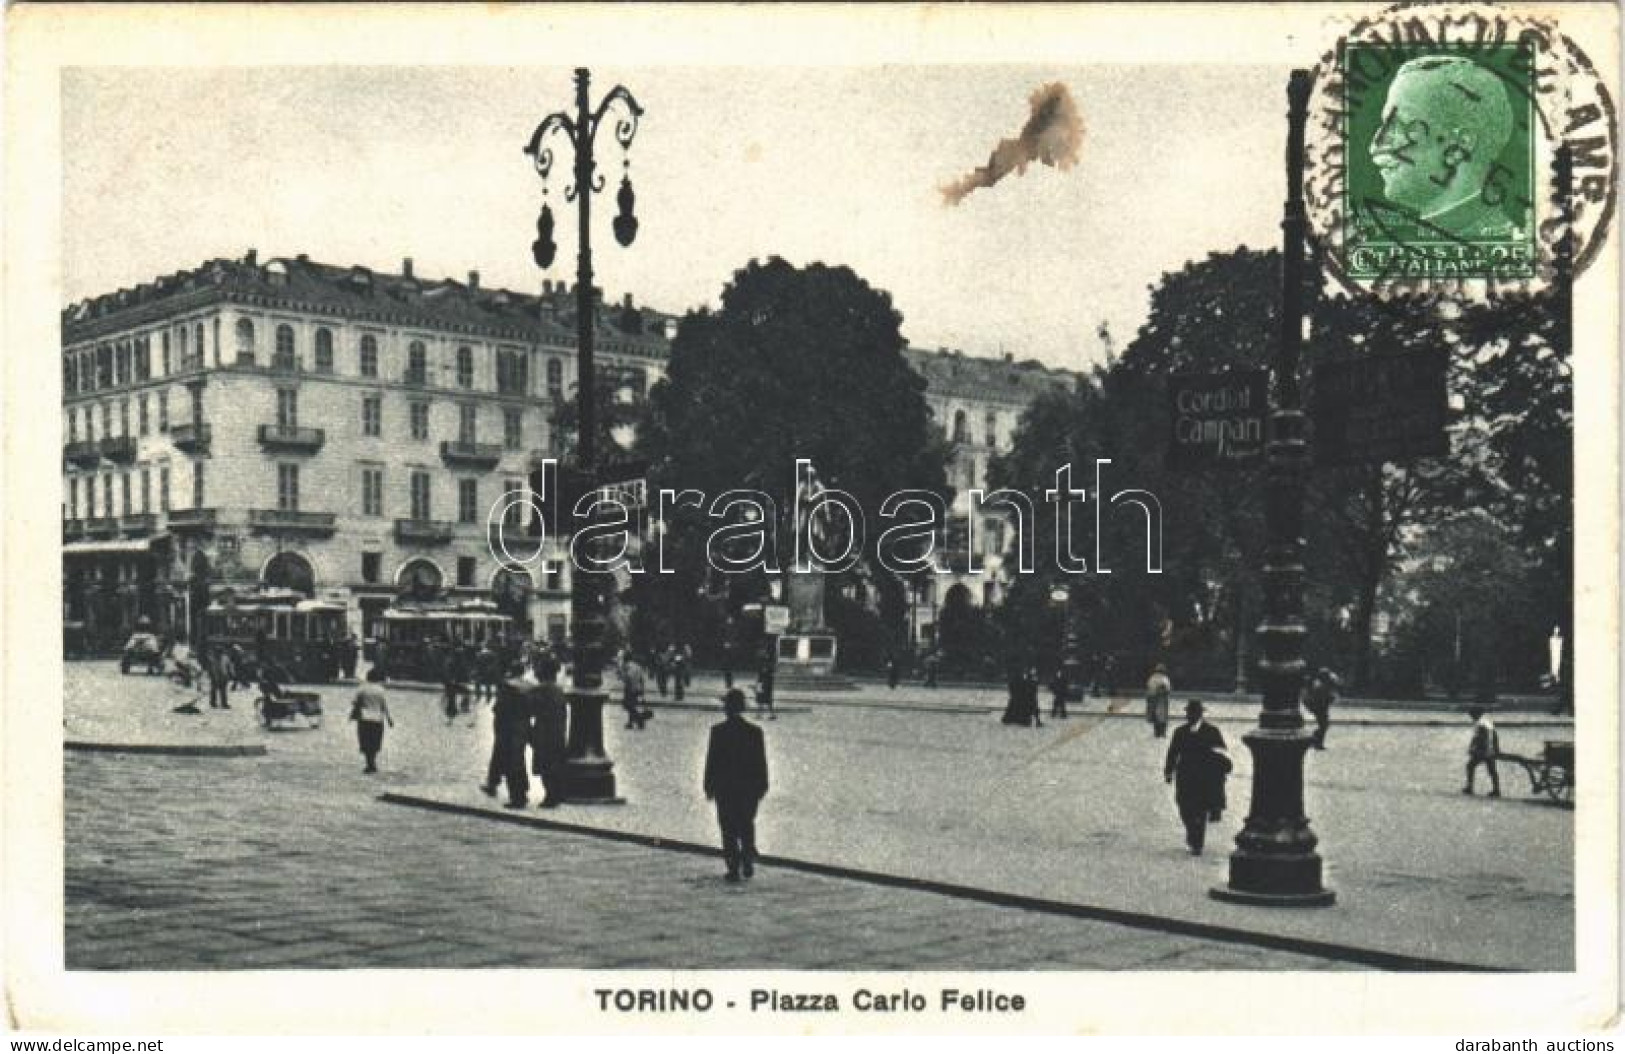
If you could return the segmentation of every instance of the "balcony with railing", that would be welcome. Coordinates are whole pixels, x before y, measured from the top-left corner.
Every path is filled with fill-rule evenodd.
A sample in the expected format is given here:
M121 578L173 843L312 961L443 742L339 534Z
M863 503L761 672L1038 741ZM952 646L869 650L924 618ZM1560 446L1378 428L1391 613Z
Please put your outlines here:
M249 514L249 524L255 531L288 534L298 534L324 536L333 534L336 529L336 514L283 509L250 509Z
M117 517L108 516L104 517L94 517L84 520L84 533L90 537L109 537L117 533L119 526L119 521Z
M75 440L64 443L63 452L64 459L72 463L82 465L92 465L100 459L100 445L94 440Z
M470 442L458 441L442 441L441 446L441 457L446 463L486 469L494 468L499 462L503 454L503 447L499 444Z
M268 449L308 453L314 453L320 450L325 442L325 430L318 428L308 428L275 424L261 424L258 430L259 443Z
M152 534L157 528L157 516L153 513L130 513L120 517L120 525L125 533L134 536L142 536Z
M201 531L212 530L217 522L217 510L213 508L191 508L189 509L172 509L167 514L167 522L169 530L176 532Z
M396 519L395 524L395 532L396 540L404 544L423 545L442 545L449 544L453 537L454 525L448 521L409 519Z
M169 433L172 442L178 450L189 453L205 453L209 451L212 440L211 426L206 423L188 423L171 425Z
M62 536L64 542L70 542L82 539L86 535L85 521L81 519L63 519L62 524Z
M104 437L97 443L101 456L113 461L127 463L131 462L135 459L137 448L137 442L136 437L126 435Z

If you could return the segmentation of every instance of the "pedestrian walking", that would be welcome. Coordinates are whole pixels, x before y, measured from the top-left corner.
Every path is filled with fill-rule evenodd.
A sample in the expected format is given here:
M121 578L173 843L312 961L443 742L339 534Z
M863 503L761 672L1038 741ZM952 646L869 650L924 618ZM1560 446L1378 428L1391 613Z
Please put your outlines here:
M487 640L476 655L474 665L476 700L494 702L503 667L499 656L491 641Z
M384 691L382 670L375 667L368 671L366 682L358 689L352 704L350 720L356 722L359 748L365 759L364 773L377 773L376 758L382 747L385 725L394 726Z
M492 711L493 740L485 780L480 789L489 796L495 796L499 785L506 784L507 796L504 808L523 809L528 803L529 784L525 753L531 737L531 691L538 686L521 676L522 668L514 668L513 677L500 684Z
M669 649L665 650L656 648L651 656L650 664L659 696L663 699L668 695L669 665L668 661Z
M466 643L455 649L459 711L464 715L472 713L472 698L475 675L476 652L472 645Z
M360 650L359 643L354 633L347 633L340 645L339 650L342 674L344 678L351 679L355 677L358 658Z
M895 690L898 686L899 680L899 663L895 655L888 652L886 659L887 689Z
M727 691L722 698L725 720L711 727L702 786L707 799L715 801L728 883L752 877L757 854L755 842L755 819L759 805L769 786L763 730L745 719L746 700L742 691L736 688Z
M924 666L925 676L924 685L928 688L936 688L939 659L937 652L933 649L924 657Z
M1051 717L1058 719L1068 719L1067 705L1070 688L1064 667L1058 667L1049 683L1049 687L1052 694Z
M1341 681L1329 668L1322 666L1317 669L1311 677L1304 691L1304 705L1316 720L1316 728L1312 738L1312 746L1318 750L1324 750L1326 735L1330 725L1330 710L1337 700Z
M774 687L775 671L772 657L770 653L763 659L758 675L756 690L756 700L759 713L765 713L769 720L776 720L774 709Z
M642 730L653 713L644 706L646 686L644 671L634 656L629 654L620 666L619 673L622 685L622 705L627 714L627 724L625 728Z
M1482 764L1487 770L1492 785L1488 797L1500 797L1500 790L1496 760L1499 755L1499 740L1495 726L1484 707L1475 706L1469 708L1467 714L1475 722L1468 748L1468 759L1466 767L1466 782L1461 793L1473 795L1476 771Z
M231 681L229 688L233 689L244 688L249 688L253 687L252 672L252 664L241 646L235 643L230 645L228 654L231 672Z
M217 643L207 647L204 657L204 661L209 687L209 708L230 709L228 696L231 674L228 655L224 646Z
M1226 805L1224 782L1232 767L1223 736L1217 728L1205 721L1203 704L1191 699L1185 709L1187 723L1174 730L1164 764L1164 781L1174 784L1176 806L1185 828L1188 851L1193 855L1202 855L1207 822L1219 820Z
M543 798L540 805L543 809L556 807L565 801L562 774L567 755L567 712L563 690L558 683L560 669L557 661L550 653L540 652L532 663L532 672L537 683L532 695L530 742L532 757L532 770L542 784Z
M1007 701L1004 713L1001 718L1001 723L1008 725L1017 725L1024 724L1024 691L1023 680L1019 667L1013 665L1009 667L1007 679Z
M448 642L437 647L434 653L438 661L443 689L442 706L448 727L454 723L457 715L457 683L458 661L456 648Z
M1163 738L1166 734L1169 711L1169 703L1172 687L1164 665L1159 663L1154 668L1146 684L1146 719L1151 724L1154 738Z
M1007 707L1000 721L1005 724L1029 727L1043 727L1039 716L1038 681L1036 668L1024 668L1018 665L1011 667L1008 683Z
M686 689L689 685L689 665L691 654L689 647L685 644L674 650L672 657L672 673L675 701L684 701Z

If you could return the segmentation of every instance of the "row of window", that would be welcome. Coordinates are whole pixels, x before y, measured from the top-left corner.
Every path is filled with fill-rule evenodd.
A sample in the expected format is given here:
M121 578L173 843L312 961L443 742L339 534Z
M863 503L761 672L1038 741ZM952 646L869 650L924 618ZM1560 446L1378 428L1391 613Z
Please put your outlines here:
M383 554L375 551L362 551L360 555L361 563L361 580L364 584L375 585L382 583ZM456 560L456 585L461 588L471 588L477 585L478 560L472 556L459 556ZM556 562L548 562L545 569L545 590L559 593L564 588L562 567Z
M98 409L101 437L149 435L153 426L155 405L157 431L164 434L170 430L169 390L163 389L155 393L143 393L133 399L137 418L137 431L131 429L132 400L128 397L83 408L83 437L93 443L98 435ZM523 409L506 406L503 410L503 446L510 451L524 449ZM282 430L298 428L298 394L296 389L279 389L277 393L277 424ZM382 398L376 394L362 397L362 435L379 438L382 434ZM414 400L409 406L410 435L415 440L427 440L429 436L430 403ZM458 441L465 444L477 443L478 406L460 405ZM81 434L80 407L70 407L67 412L68 442L79 442ZM118 417L118 430L113 429L115 405Z
M954 442L965 443L970 442L968 416L966 410L960 409L954 413L951 437ZM997 449L999 444L998 433L998 421L996 412L989 411L985 416L984 427L985 445Z
M377 395L365 395L361 402L361 426L363 437L381 437L383 430L382 397ZM523 409L516 407L504 407L503 412L503 447L512 451L524 449ZM413 400L408 405L409 435L414 441L429 440L430 402ZM464 404L459 406L458 443L472 445L478 442L478 406ZM295 427L296 404L290 399L290 409L284 414L283 401L279 398L279 425L285 428ZM292 391L278 394L292 396Z
M157 505L153 503L154 471L149 467L82 478L70 477L68 489L68 519L108 517L144 512L171 511L171 469L160 465L156 471ZM478 525L486 521L487 509L482 503L478 478L462 478L457 480L457 523ZM410 518L419 521L433 520L432 473L419 469L408 473ZM286 462L277 464L277 509L294 513L300 510L301 464ZM362 467L361 510L363 516L380 517L384 516L384 469L378 465ZM192 508L204 508L205 462L193 462ZM522 522L522 507L514 502L504 512L504 521L512 527ZM523 493L526 484L522 478L503 479L503 493ZM498 495L487 495L493 502Z
M151 335L144 335L113 343L103 344L66 355L63 361L63 391L68 395L147 381L153 377ZM176 365L172 358L172 347L178 350L178 369L183 370L202 366L205 358L206 327L201 322L189 327L185 324L159 332L162 377L175 372Z
M150 335L67 354L63 361L63 393L71 395L149 380L152 376ZM495 377L497 393L521 395L529 393L529 360L526 351L516 348L497 349ZM302 366L295 329L289 324L278 324L274 332L271 367L293 373ZM183 325L176 330L181 370L205 364L205 327L199 322L192 331ZM430 382L428 354L426 342L414 339L407 345L407 358L401 378L404 383L427 386ZM250 366L257 362L256 331L253 321L240 318L235 325L235 363ZM313 372L335 373L334 337L332 330L319 326L314 333ZM379 346L375 334L361 334L357 347L359 376L376 379L381 376ZM455 385L472 391L476 380L474 348L459 345L454 358ZM545 365L548 395L558 400L564 397L564 360L551 356ZM640 398L647 387L647 373L640 369L627 370L626 385ZM160 332L163 377L172 373L170 329ZM218 335L215 348L215 362L221 362ZM195 344L188 346L188 333L195 333Z
M135 399L138 433L131 431L131 399L127 397L117 403L119 430L116 434L113 425L114 402L99 403L100 435L106 439L117 435L148 435L152 429L154 400L149 398L150 393L143 393ZM167 389L156 392L156 428L161 434L170 430L169 393ZM83 431L85 441L95 442L97 435L98 407L85 406L83 417ZM80 438L80 408L74 407L67 410L68 442L77 442Z
M136 486L140 497L139 510L144 513L159 511L167 513L171 510L171 469L167 466L159 466L156 473L157 491L157 506L153 504L154 471L148 467L116 474L108 473L99 477L70 478L68 493L68 518L73 519L86 518L101 518L134 514L137 510L135 502ZM201 461L193 464L193 483L192 508L204 508L204 466Z
M487 494L483 504L478 478L465 477L457 480L457 523L476 525L486 523L489 505L500 495ZM413 468L408 473L409 519L417 521L435 520L431 471ZM385 470L382 466L364 465L361 470L361 515L371 517L384 517ZM279 508L297 512L300 464L281 462L278 466ZM515 501L504 508L504 522L512 527L522 521L522 506ZM524 494L525 481L520 478L503 479L502 494Z

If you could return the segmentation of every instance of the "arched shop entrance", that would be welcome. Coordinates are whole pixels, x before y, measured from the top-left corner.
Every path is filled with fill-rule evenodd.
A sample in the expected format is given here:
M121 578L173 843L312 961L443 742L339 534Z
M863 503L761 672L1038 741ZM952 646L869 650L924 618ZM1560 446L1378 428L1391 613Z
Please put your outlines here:
M267 561L261 574L261 581L267 586L291 590L310 598L314 596L314 574L311 564L301 555L291 552L282 552L274 555Z
M396 577L397 592L401 599L422 601L434 599L442 594L445 577L437 564L425 558L413 558L402 565Z
M498 567L493 574L491 584L491 595L500 613L512 618L516 626L523 630L526 637L530 636L530 624L528 604L533 584L530 573L526 569L515 567Z

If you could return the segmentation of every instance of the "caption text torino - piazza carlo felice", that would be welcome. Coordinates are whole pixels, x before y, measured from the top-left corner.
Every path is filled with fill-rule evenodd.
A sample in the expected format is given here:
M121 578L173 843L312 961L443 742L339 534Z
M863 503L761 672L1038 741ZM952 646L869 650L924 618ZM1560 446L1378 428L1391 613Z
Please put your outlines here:
M937 990L935 1001L923 992L905 988L888 991L865 988L855 989L845 1001L838 992L800 992L755 988L741 997L714 993L710 988L602 988L593 990L600 1011L635 1014L644 1013L702 1013L743 1008L754 1013L839 1012L848 1008L856 1012L1001 1014L1025 1012L1028 1003L1024 995L985 988L965 989L946 987Z

